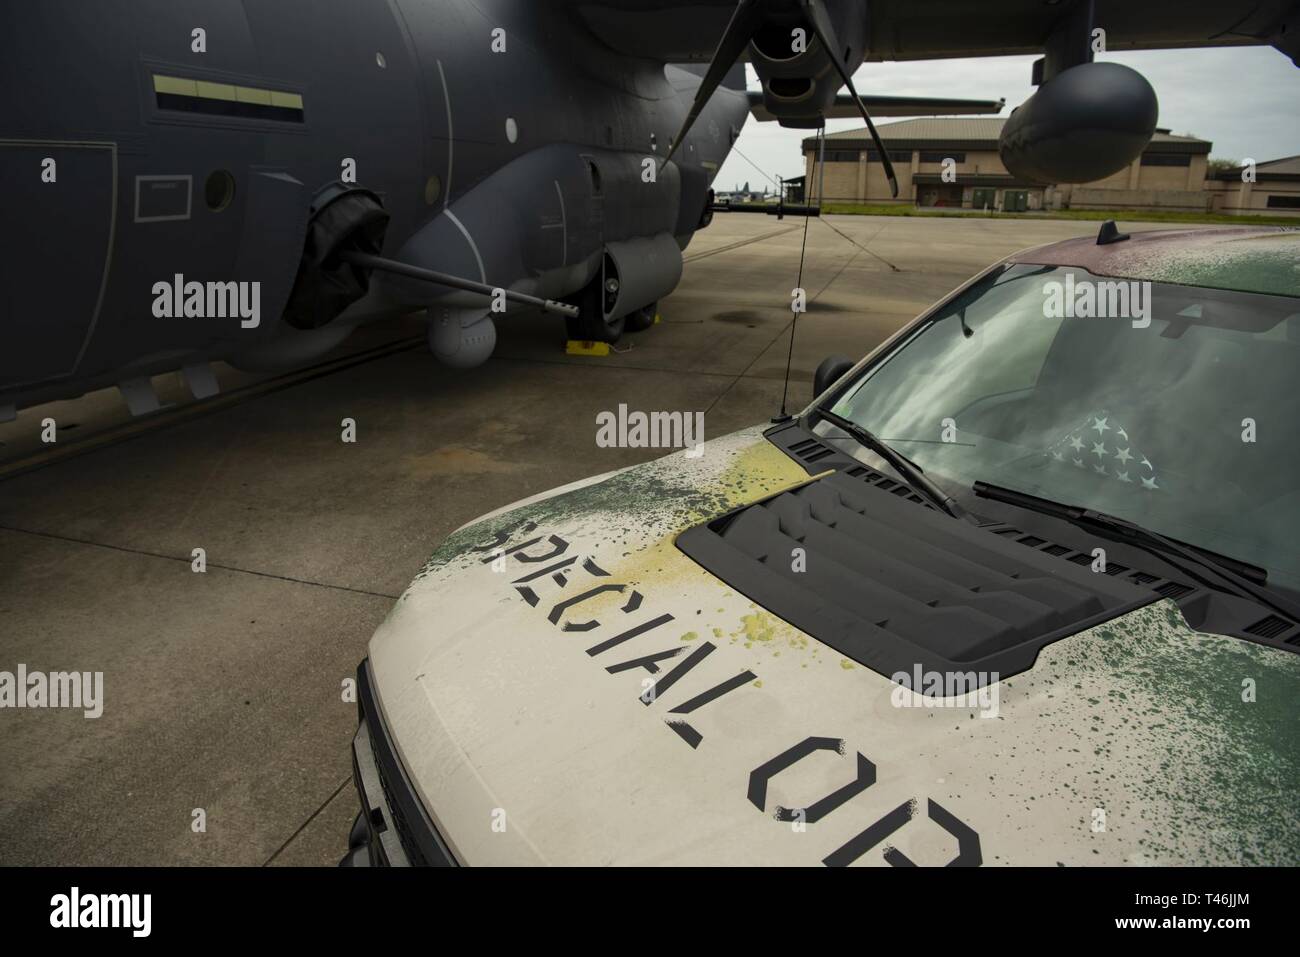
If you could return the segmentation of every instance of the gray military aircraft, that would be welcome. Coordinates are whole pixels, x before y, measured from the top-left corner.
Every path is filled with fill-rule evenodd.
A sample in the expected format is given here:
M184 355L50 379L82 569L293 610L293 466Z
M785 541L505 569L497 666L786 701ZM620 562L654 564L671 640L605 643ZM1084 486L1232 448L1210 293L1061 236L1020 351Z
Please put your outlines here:
M0 169L6 187L0 257L0 421L26 406L117 384L135 413L157 408L149 376L179 368L200 399L215 392L212 360L258 370L302 365L339 344L360 322L427 309L431 349L443 363L463 367L485 362L495 346L494 315L511 307L565 314L570 337L608 341L653 321L654 304L677 286L685 246L714 213L710 185L750 111L792 127L817 128L829 117L882 115L997 112L1000 102L860 96L851 75L865 61L1044 52L1034 71L1039 90L1006 124L1001 152L1013 172L1060 183L1093 180L1121 168L1142 150L1156 125L1156 98L1144 78L1123 66L1092 61L1098 28L1109 50L1271 43L1294 58L1300 53L1298 0L980 0L179 0L33 0L0 9ZM762 81L762 91L745 92L745 59Z

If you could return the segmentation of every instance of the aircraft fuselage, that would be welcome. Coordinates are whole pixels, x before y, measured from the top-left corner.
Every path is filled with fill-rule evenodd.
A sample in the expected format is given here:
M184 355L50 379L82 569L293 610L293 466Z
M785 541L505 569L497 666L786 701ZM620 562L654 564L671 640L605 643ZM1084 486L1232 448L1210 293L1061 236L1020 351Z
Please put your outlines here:
M375 193L389 217L381 252L422 267L550 298L569 296L597 275L607 243L668 234L683 248L701 221L709 185L747 115L744 93L720 90L682 153L646 183L646 159L663 155L699 81L694 76L663 64L614 54L577 23L521 0L273 0L115 0L93 4L54 0L0 14L0 28L17 40L5 65L0 166L10 187L4 250L0 407L29 405L217 358L254 368L292 365L324 352L370 316L444 303L463 310L483 302L428 283L376 277L364 299L322 328L291 327L282 317L304 257L314 196L333 183ZM155 316L155 286L181 278L198 283L258 283L262 320L254 327L237 316Z

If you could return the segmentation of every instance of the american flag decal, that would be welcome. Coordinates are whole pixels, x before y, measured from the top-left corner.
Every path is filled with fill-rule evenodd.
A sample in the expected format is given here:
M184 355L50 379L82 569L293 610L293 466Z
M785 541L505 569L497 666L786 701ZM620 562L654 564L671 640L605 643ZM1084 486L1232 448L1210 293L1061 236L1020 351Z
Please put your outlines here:
M1133 443L1123 425L1105 409L1088 416L1073 430L1047 450L1046 456L1053 461L1065 463L1117 482L1131 484L1136 488L1152 491L1161 489L1153 464Z

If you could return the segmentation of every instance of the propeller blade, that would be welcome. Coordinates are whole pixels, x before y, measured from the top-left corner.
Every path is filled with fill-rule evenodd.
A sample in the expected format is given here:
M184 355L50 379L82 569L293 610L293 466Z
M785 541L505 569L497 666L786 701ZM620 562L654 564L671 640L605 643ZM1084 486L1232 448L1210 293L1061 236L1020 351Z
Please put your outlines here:
M682 127L672 142L664 161L664 167L671 160L707 104L730 70L742 54L761 21L756 0L740 0L710 63L709 68L698 90L692 107Z
M895 173L890 159L868 110L856 90L849 70L836 53L840 48L832 22L822 0L800 0L816 35L859 109L878 152L894 198L898 198L899 190Z

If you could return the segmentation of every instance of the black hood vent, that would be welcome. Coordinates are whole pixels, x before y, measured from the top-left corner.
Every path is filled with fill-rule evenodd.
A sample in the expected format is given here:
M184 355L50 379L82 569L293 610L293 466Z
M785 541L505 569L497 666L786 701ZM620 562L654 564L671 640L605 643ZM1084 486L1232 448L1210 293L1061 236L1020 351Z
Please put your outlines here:
M1136 567L1131 567L1112 560L1106 564L1104 576L1147 592L1150 601L1159 598L1175 601L1190 627L1206 632L1237 637L1294 652L1300 649L1300 624L1272 613L1260 618L1262 605L1235 595L1215 591L1190 578L1171 578ZM889 492L939 514L926 500L912 492L908 487L860 463L856 458L833 447L830 442L814 435L792 420L765 433L767 439L802 465L811 476L832 470L880 490ZM1103 577L1092 575L1091 545L1076 547L1048 539L1041 528L1035 534L1000 521L989 521L981 527L985 533L1034 551L1039 558L1033 560L1037 565L1042 556L1059 559L1083 570L1090 580ZM1038 648L1063 634L1037 642ZM1070 540L1064 532L1059 537Z
M1276 615L1270 615L1244 629L1249 634L1268 639L1278 639L1296 628L1296 624ZM1300 633L1291 639L1293 643L1300 639Z
M784 451L799 462L812 474L831 469L839 470L852 477L911 502L929 508L934 508L929 502L906 485L860 463L856 459L825 444L800 429L792 429L767 435ZM787 445L777 440L784 438Z
M851 474L860 464L683 532L676 545L710 572L779 617L859 663L889 677L901 671L982 672L1007 677L1030 667L1042 646L1156 600L1149 590L1064 562L930 508L899 507L898 483L863 468L870 476Z
M787 451L799 460L807 465L813 465L826 458L836 454L835 450L824 445L814 438L809 438L793 444Z
M1213 633L1234 636L1293 651L1300 647L1300 625L1273 613L1258 619L1260 607L1257 603L1221 593L1217 593L1194 581L1172 579L1110 561L1105 568L1105 575L1120 578L1176 603L1191 627ZM1042 537L1027 533L1015 527L1000 523L986 528L1005 539L1085 567L1093 562L1091 553L1048 542Z

